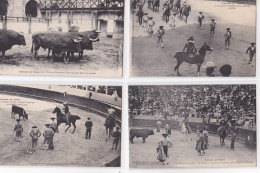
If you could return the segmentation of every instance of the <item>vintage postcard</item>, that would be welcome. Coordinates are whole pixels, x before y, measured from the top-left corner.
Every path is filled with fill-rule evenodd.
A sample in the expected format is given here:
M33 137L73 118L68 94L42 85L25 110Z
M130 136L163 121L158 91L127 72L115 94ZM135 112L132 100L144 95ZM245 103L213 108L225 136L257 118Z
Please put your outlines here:
M123 61L123 46L124 24L124 0L80 0L32 0L28 1L22 0L0 0L0 49L1 53L0 64L0 75L17 75L60 76L97 77L122 77Z
M122 86L102 86L98 85L94 86L70 85L71 86L51 85L0 85L0 124L2 133L0 135L0 165L5 166L60 166L83 167L121 167L121 126Z
M256 76L256 0L245 0L241 1L237 0L131 0L131 29L132 42L130 65L130 76L135 77L173 77L177 76L186 77L194 77L198 76L207 77L252 77Z
M130 141L129 156L130 168L184 168L241 167L256 167L257 162L256 133L257 129L256 118L256 85L169 85L161 86L129 86L129 135Z

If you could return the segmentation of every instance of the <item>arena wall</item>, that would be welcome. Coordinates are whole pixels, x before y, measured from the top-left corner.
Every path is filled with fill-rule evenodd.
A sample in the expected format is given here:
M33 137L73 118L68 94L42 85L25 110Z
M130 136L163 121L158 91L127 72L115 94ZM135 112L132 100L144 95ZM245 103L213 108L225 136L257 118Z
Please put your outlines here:
M238 130L237 139L238 139L244 142L247 147L256 149L256 131L249 129L239 128ZM156 128L156 125L158 120L140 119L133 119L130 121L130 125L133 127L139 127ZM179 124L181 122L174 120L159 120L162 122L162 126L160 127L165 127L166 124L169 124L170 127L175 130L180 129ZM219 127L219 125L215 124L207 124L208 129L207 129L210 134L216 134ZM202 123L191 122L189 123L192 130L193 131L195 131L200 128L204 127L204 124Z

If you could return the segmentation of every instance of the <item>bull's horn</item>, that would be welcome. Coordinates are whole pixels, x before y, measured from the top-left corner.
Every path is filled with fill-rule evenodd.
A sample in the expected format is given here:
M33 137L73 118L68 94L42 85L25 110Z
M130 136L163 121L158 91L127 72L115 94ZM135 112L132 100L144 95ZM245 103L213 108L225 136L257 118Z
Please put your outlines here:
M97 33L101 33L103 31L94 31Z
M23 32L19 32L19 34L23 35L24 33Z
M96 39L91 39L93 38L88 37L90 41L95 42L99 39L99 34Z

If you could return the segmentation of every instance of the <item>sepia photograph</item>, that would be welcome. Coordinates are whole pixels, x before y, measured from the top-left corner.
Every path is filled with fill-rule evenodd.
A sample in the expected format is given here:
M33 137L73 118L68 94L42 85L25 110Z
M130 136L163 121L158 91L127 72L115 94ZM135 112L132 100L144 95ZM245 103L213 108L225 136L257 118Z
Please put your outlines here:
M124 0L0 0L0 49L1 53L0 64L0 75L26 75L49 76L67 76L90 77L122 77L123 61L124 12Z
M131 0L131 37L132 45L130 53L130 76L133 77L227 77L256 77L256 0Z
M129 88L129 138L130 142L129 147L129 160L130 168L212 168L217 167L221 168L230 167L234 168L239 167L257 167L257 154L256 133L257 129L256 118L256 85L153 85L148 86L142 85L131 85Z
M1 128L0 141L0 166L54 166L77 167L121 167L121 119L122 97L122 86L80 85L0 85L0 124Z

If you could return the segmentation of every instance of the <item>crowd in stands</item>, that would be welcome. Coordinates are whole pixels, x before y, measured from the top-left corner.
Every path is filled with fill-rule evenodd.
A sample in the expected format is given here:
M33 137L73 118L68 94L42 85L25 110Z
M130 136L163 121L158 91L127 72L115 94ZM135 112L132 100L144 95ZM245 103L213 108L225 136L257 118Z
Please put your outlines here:
M211 85L191 86L129 86L129 106L130 116L137 115L155 116L162 115L166 119L173 116L181 117L185 115L196 118L202 118L205 123L219 123L222 119L231 120L237 120L242 126L247 121L256 122L256 85Z

